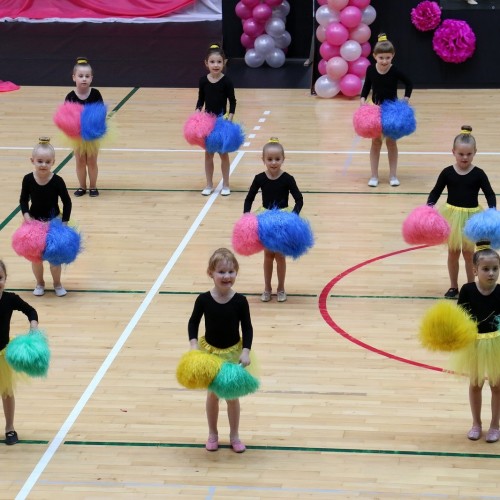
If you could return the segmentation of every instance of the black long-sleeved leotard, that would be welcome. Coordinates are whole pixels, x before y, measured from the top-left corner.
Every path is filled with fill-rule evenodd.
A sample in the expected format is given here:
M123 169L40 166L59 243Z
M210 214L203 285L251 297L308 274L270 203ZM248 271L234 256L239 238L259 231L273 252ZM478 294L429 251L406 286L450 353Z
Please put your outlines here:
M69 221L72 207L72 203L64 181L60 176L54 174L48 183L44 185L37 184L33 172L24 176L22 183L20 199L20 203L22 214L29 213L32 218L45 221L50 220L60 214L58 199L60 198L63 204L62 221L65 222ZM31 200L31 206L28 204Z
M401 81L405 86L405 91L404 96L410 98L413 89L413 85L410 79L403 73L397 69L394 65L384 74L379 73L376 68L375 64L368 67L363 87L361 93L361 97L365 99L368 97L370 90L372 90L372 101L376 104L380 104L386 100L396 100L397 96L398 82Z
M262 195L262 200L264 208L269 209L277 207L281 209L288 207L288 199L290 193L296 202L292 211L299 214L303 206L303 198L302 194L298 188L294 177L284 171L277 179L270 179L264 171L255 176L244 202L244 212L250 212L252 204L260 188Z
M225 115L227 110L227 102L229 102L229 113L234 115L236 107L236 102L234 86L230 78L226 74L215 83L209 82L207 74L199 79L199 85L198 100L195 108L201 111L204 105L205 111L217 115Z
M500 287L498 283L492 293L488 295L484 295L480 293L475 282L471 282L463 285L460 291L457 303L469 312L476 321L478 325L478 333L488 333L498 331L498 326L495 319L500 313Z
M102 94L95 88L91 88L90 94L87 98L83 100L79 98L74 90L67 94L65 101L68 102L72 102L82 104L82 105L103 102Z
M447 203L456 207L469 208L475 208L479 205L478 196L480 189L484 194L490 208L496 207L496 197L485 172L478 167L474 166L471 171L464 175L458 174L453 166L447 166L439 175L435 186L430 193L426 204L434 205L438 200L445 187L447 187L448 192Z
M15 293L3 291L2 295L0 297L0 350L4 349L10 340L10 324L12 315L14 310L20 311L27 316L29 321L38 321L37 311L33 307L23 300Z
M238 343L240 339L240 325L241 323L242 342L243 348L251 349L253 337L253 329L251 321L248 301L242 294L236 293L227 303L221 304L215 301L209 291L199 295L195 302L193 311L188 323L188 332L190 340L198 338L198 333L199 325L203 315L205 319L205 340L212 346L221 349L228 348Z

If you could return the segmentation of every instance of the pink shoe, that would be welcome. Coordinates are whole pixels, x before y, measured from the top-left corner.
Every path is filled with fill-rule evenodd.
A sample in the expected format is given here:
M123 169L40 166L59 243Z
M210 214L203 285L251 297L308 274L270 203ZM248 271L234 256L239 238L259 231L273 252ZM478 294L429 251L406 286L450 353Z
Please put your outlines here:
M482 429L481 426L475 425L473 425L467 435L468 439L475 441L480 439L482 433Z
M238 439L237 440L231 441L231 447L233 451L237 453L241 453L245 452L246 448L244 444Z
M491 443L497 442L500 438L500 429L490 428L487 433L486 438L486 442Z
M219 446L218 441L218 437L216 436L209 436L205 446L206 450L209 451L214 452L212 451L217 451Z

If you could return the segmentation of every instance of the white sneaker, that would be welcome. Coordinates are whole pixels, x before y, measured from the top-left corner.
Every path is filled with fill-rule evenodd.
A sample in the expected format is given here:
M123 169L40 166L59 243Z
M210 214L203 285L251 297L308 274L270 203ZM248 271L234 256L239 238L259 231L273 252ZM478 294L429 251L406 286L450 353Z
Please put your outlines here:
M202 190L201 194L204 196L208 196L212 194L213 190L213 188L207 187L206 188Z
M285 291L278 291L277 294L277 302L285 302L287 300L287 296Z
M264 291L261 296L261 301L264 302L269 302L271 299L271 292L269 291Z
M222 188L221 193L222 196L229 196L231 193L229 188Z
M66 295L67 293L67 291L61 286L57 286L59 287L54 287L54 291L56 295L56 296L61 297Z
M38 296L43 296L45 292L44 287L43 285L36 285L35 289L33 291L33 295Z
M390 186L391 186L395 187L400 185L400 181L395 177L392 177L390 180Z
M372 177L368 182L368 186L373 187L377 187L378 185L378 178L374 177Z

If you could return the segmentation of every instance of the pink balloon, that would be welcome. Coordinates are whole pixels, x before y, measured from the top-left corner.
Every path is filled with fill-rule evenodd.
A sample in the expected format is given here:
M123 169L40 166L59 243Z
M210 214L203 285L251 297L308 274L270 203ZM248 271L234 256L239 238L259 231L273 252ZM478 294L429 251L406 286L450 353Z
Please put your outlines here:
M352 6L346 6L340 13L340 21L345 27L350 28L354 28L359 25L362 19L362 13L360 9L356 7Z
M357 95L361 92L362 84L361 80L358 76L350 74L346 74L345 76L341 78L339 85L340 85L340 90L344 95L349 97L353 97Z
M327 4L328 0L318 0L318 3L320 6L325 5Z
M349 32L346 27L342 24L338 22L334 22L329 24L326 28L326 38L327 42L333 45L342 45L346 41L347 41L349 36Z
M337 80L341 78L348 73L348 63L341 57L337 56L331 58L326 65L326 71L328 76L333 80Z
M363 23L359 23L356 27L351 30L350 33L349 38L356 41L361 44L367 42L370 38L371 34L371 30L368 25Z
M327 62L325 59L321 59L318 64L318 70L321 75L326 75L327 71L326 68Z
M246 19L243 23L243 31L249 36L255 38L260 35L264 33L265 29L265 27L263 24L259 23L253 18L248 18L250 19Z
M257 22L264 23L271 17L272 13L272 9L267 4L263 3L258 5L253 9L252 13L254 18Z
M340 55L340 48L339 46L331 45L331 44L327 42L323 42L320 47L319 51L323 59L327 61L333 57Z
M367 7L370 3L371 0L349 0L349 5L354 6L362 10Z
M235 12L237 16L244 20L249 18L252 17L252 10L241 1L240 1L236 4L235 8Z
M273 8L278 6L281 5L282 1L283 0L265 0L265 2L269 7Z
M251 9L252 9L260 3L260 0L241 0L241 2Z
M324 42L326 39L326 27L319 25L318 26L316 30L316 38L319 40L317 41Z
M255 38L251 37L245 33L242 33L240 40L243 47L247 49L250 49L254 47Z
M364 57L368 57L371 53L372 51L371 46L369 42L364 42L366 43L361 43L361 48L362 50L361 55Z
M328 4L331 9L335 10L340 11L345 8L348 4L349 0L328 0Z
M348 72L361 78L365 77L368 66L370 66L370 61L365 57L362 56L357 59L348 63Z

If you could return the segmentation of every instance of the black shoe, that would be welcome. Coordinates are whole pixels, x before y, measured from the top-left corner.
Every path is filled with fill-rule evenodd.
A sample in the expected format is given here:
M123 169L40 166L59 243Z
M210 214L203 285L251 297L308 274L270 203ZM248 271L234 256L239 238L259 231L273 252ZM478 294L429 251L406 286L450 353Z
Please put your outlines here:
M19 440L18 436L16 431L10 431L5 434L5 444L8 445L12 445L16 444Z
M91 197L95 197L99 196L99 192L98 189L94 188L96 189L90 189L89 192L89 196Z
M449 299L453 299L457 297L459 293L459 290L456 288L450 288L444 295L445 298Z
M86 194L86 189L80 188L79 188L74 192L74 196L79 197L80 197Z

